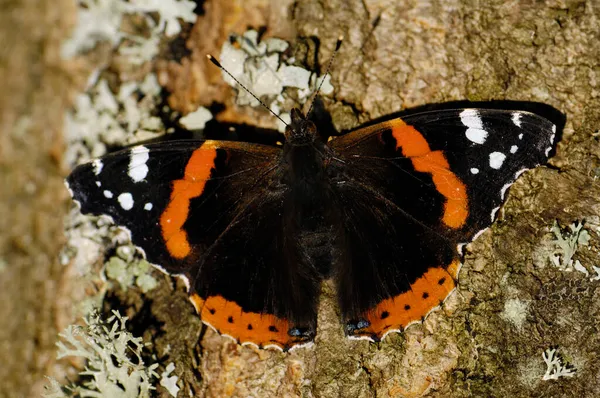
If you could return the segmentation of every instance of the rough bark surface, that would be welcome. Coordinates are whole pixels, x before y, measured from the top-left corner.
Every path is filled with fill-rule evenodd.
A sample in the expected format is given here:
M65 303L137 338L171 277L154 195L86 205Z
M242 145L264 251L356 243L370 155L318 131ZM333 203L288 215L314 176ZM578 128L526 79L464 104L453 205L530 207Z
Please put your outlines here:
M69 102L68 93L73 86L73 78L64 68L59 53L59 45L68 33L75 14L75 6L69 1L48 1L25 0L2 2L0 8L0 148L0 397L39 397L47 380L43 377L54 373L57 333L73 321L70 317L70 274L59 264L58 255L64 242L63 233L64 216L69 205L62 181L62 119Z
M563 226L585 218L591 237L590 246L576 254L587 268L599 263L600 193L600 147L597 136L600 120L600 4L596 1L531 1L303 0L294 2L260 1L229 3L208 0L187 44L191 53L182 60L157 65L164 73L160 82L172 92L168 103L183 113L216 100L226 103L228 120L248 121L258 112L232 108L218 73L206 65L205 52L216 52L231 31L242 34L248 24L266 26L267 34L286 37L315 36L320 40L319 63L323 68L340 33L346 37L331 73L336 91L326 104L338 129L346 129L405 108L453 100L486 101L500 99L544 102L566 114L564 134L550 167L540 167L522 176L512 189L498 221L469 247L457 292L426 321L377 344L345 340L330 284L324 284L315 346L287 354L241 347L201 326L185 296L183 286L163 277L159 287L145 295L131 290L109 294L132 319L133 330L151 343L163 363L176 362L182 397L189 393L200 396L431 397L530 397L555 396L592 397L600 395L597 360L600 355L600 283L579 272L562 272L548 261L549 229L557 218ZM0 259L7 263L0 275L0 319L7 319L0 330L0 358L9 358L0 369L0 396L35 396L53 360L52 347L57 331L65 325L55 321L61 313L60 281L73 278L57 265L61 222L54 205L64 197L54 156L60 157L61 149L55 146L60 134L62 113L68 104L65 92L69 78L53 56L73 13L72 6L17 0L9 13L0 12L0 35L13 44L0 50L0 79L5 86L1 93L0 174L4 187L0 192ZM556 344L577 369L575 377L543 382L543 351ZM28 115L32 127L15 135L20 115Z

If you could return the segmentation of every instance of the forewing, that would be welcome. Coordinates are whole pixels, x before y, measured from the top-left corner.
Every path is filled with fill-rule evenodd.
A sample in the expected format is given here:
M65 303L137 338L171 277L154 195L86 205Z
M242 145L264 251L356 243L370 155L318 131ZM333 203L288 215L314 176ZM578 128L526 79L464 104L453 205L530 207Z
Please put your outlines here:
M352 172L351 177L367 184L411 215L458 243L465 243L491 224L511 185L526 170L546 162L555 144L556 126L547 119L529 112L482 109L462 109L420 113L354 131L331 142L331 146Z
M82 213L110 216L116 224L127 228L131 233L133 243L143 249L149 261L162 267L169 272L189 275L191 246L199 253L213 243L253 194L252 188L268 177L277 161L279 149L271 147L220 141L175 141L156 144L142 145L116 152L77 167L66 180L75 201L80 204Z

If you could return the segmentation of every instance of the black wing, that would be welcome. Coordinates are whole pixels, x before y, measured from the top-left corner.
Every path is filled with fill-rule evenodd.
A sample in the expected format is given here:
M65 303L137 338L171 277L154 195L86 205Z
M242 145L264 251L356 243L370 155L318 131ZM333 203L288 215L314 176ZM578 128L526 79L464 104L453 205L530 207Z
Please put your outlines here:
M111 154L76 168L66 180L75 201L80 202L82 213L111 216L115 223L131 231L132 242L144 250L147 260L170 273L182 275L189 281L191 299L204 322L241 342L284 349L311 340L314 334L316 307L307 303L299 313L298 306L289 295L289 289L301 289L316 303L317 283L309 277L296 274L295 262L283 251L286 242L279 209L284 191L273 187L277 182L276 169L279 162L281 149L267 146L221 141L176 141L135 147Z
M339 206L345 213L345 255L337 266L340 301L349 336L378 339L393 330L401 330L409 324L420 320L441 303L453 289L460 264L458 246L470 241L491 224L511 185L523 171L545 162L554 147L556 128L550 121L532 113L517 111L463 109L421 113L354 131L331 141L330 145L341 161L333 165Z

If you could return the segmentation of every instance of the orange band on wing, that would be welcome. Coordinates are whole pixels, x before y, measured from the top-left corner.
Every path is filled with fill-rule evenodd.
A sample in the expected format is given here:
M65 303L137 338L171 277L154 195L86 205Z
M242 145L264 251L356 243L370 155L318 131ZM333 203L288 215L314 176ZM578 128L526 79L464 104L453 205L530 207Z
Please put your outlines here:
M240 343L253 343L260 347L275 346L283 350L302 342L287 334L290 327L289 322L270 314L263 314L251 312L245 312L239 305L220 296L211 296L205 299L194 293L189 297L203 322L213 327L218 333L232 337Z
M190 200L201 195L214 167L217 154L216 147L212 141L205 141L202 146L195 150L189 160L186 166L183 179L177 180L173 182L169 203L166 209L162 214L160 218L160 224L163 238L166 243L167 249L172 256L179 259L186 257L191 251L190 243L187 238L187 233L183 230L183 226L188 217L189 211Z
M353 335L382 338L387 332L402 330L412 323L421 320L442 303L455 288L455 281L460 265L459 260L454 260L447 268L441 267L431 268L411 285L410 290L397 296L385 300L367 312L365 318L370 324L367 328L356 330Z
M400 121L396 121L392 127L392 134L396 140L396 148L401 149L404 156L410 158L416 171L427 173L431 174L436 190L446 198L444 205L444 213L442 217L442 222L447 226L454 229L462 227L465 223L468 215L468 199L465 185L450 169L449 163L444 155L443 151L432 151L423 135L417 131L414 127L404 124Z

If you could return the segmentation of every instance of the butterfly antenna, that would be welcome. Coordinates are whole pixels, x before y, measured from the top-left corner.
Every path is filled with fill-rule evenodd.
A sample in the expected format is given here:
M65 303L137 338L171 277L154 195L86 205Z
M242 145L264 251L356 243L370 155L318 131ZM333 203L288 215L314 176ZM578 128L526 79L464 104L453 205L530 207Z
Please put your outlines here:
M336 44L335 49L331 56L325 73L317 89L313 95L313 99L312 99L310 107L306 115L307 119L313 109L315 101L324 82L329 73L329 71L332 65L336 55L341 46L342 42L344 38L343 36L339 36Z
M207 54L207 58L215 65L223 71L229 76L241 87L255 99L265 108L284 124L285 126L289 125L281 117L272 110L252 92L217 61L216 58L209 54Z

